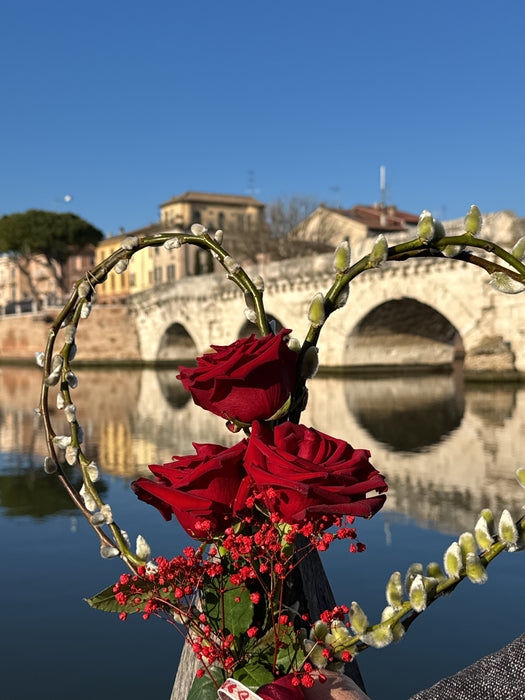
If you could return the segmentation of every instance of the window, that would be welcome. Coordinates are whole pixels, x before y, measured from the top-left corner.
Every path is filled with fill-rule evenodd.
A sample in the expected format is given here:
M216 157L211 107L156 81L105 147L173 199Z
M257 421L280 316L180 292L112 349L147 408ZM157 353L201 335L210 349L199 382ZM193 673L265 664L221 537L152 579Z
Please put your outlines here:
M194 209L192 213L192 223L201 223L201 214L199 210Z
M218 215L218 228L222 230L224 227L225 221L225 217L224 212L220 211Z
M160 267L155 267L154 272L154 284L158 284L162 282L162 268Z
M175 281L175 264L171 264L167 266L167 282L171 282Z
M136 285L136 274L134 273L130 273L129 276L129 283L130 287L135 287Z

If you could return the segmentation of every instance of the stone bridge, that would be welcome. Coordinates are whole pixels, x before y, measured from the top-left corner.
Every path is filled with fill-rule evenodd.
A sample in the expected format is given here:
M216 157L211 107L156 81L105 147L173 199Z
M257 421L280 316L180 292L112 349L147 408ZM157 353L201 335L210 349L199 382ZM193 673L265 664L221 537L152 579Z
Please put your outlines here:
M321 366L331 368L416 367L420 366L449 367L464 357L466 371L498 372L510 375L525 373L525 295L505 295L491 289L486 272L461 261L422 258L399 263L393 262L360 275L352 284L348 304L329 318L322 331L319 345ZM211 344L228 344L256 329L244 317L244 299L239 289L222 273L186 278L175 283L162 285L129 297L129 307L136 320L142 358L147 361L182 359L204 353ZM332 254L281 261L247 268L248 273L261 274L265 282L264 303L268 314L302 341L308 329L307 312L314 293L327 291L333 279ZM354 261L369 251L372 242L365 241L359 250L352 250Z

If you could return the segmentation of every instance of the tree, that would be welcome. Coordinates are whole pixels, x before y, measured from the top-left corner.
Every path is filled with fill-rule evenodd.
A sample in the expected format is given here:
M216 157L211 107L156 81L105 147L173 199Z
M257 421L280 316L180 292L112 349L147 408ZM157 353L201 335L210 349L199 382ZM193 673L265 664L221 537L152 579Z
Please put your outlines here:
M103 237L103 233L92 225L73 213L59 213L42 210L27 210L29 211L4 216L0 218L0 253L7 253L27 280L31 294L35 300L39 300L39 293L31 273L31 262L45 266L62 292L66 292L64 285L64 265L71 256L87 246L97 244Z
M266 219L255 224L245 225L239 227L234 230L227 229L225 232L230 250L241 261L248 261L255 262L260 254L266 256L270 259L275 260L326 252L334 249L330 241L330 231L323 231L323 235L310 240L300 235L308 216L319 207L319 202L313 197L305 195L295 195L285 199L279 198L266 205Z

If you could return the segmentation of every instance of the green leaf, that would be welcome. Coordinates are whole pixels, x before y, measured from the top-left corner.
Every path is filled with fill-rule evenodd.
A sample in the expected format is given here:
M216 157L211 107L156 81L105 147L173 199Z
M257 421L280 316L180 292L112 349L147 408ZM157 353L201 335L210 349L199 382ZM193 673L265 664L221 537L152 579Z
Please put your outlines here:
M226 679L226 672L221 668L217 667L213 667L209 669L214 681L207 672L200 679L196 676L189 693L186 700L217 700L217 689L223 684Z
M237 589L232 589L224 593L224 607L225 623L227 627L231 632L236 637L248 630L253 620L254 607L250 597L250 593L247 588L243 590Z
M258 640L252 645L248 645L246 649L246 657L250 659L249 665L243 668L256 665L261 668L265 669L273 675L275 661L275 669L279 671L281 675L285 675L290 672L294 668L299 668L302 664L305 658L305 654L303 646L297 632L292 628L285 627L278 625L280 645L276 656L275 651L276 644L274 630L269 630L262 638Z
M256 662L252 662L238 669L234 672L233 677L238 680L251 690L256 691L261 687L272 682L275 679L273 673L268 669L261 666Z
M304 648L298 637L297 632L291 628L285 628L283 637L283 629L281 625L280 629L281 635L281 643L285 645L279 647L276 661L277 666L283 675L287 674L294 668L299 668L303 663L305 656Z
M227 631L237 637L248 630L253 620L254 607L250 597L250 592L245 588L235 587L227 590L221 595L215 590L206 589L204 601L204 612L212 628L216 630L222 630L224 626L223 633Z
M113 591L113 584L91 598L85 599L88 604L93 608L109 612L134 612L138 605L133 605L133 610L129 609L130 604L124 605L120 605L115 598L115 595Z
M123 612L132 613L143 611L147 602L155 591L155 587L152 582L145 580L141 580L140 587L144 592L141 594L134 593L131 589L133 582L125 585L121 585L119 590L129 596L128 602L122 605L117 602L113 589L114 584L105 589L94 596L85 600L91 607L108 612L119 613ZM134 602L138 596L141 599L139 603ZM170 594L162 594L167 598Z

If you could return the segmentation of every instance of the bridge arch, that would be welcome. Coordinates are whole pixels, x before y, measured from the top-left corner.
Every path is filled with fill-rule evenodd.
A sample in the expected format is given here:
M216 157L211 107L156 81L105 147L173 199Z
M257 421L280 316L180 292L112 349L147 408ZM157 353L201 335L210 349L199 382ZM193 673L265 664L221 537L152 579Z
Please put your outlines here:
M403 297L383 301L367 311L358 321L346 338L344 364L363 366L432 366L452 365L455 361L463 358L465 353L463 341L459 332L446 316L432 306L412 297Z
M166 329L161 337L158 348L157 355L157 360L162 361L170 361L182 359L194 358L197 354L197 347L193 339L188 331L182 323L177 322L173 322Z

